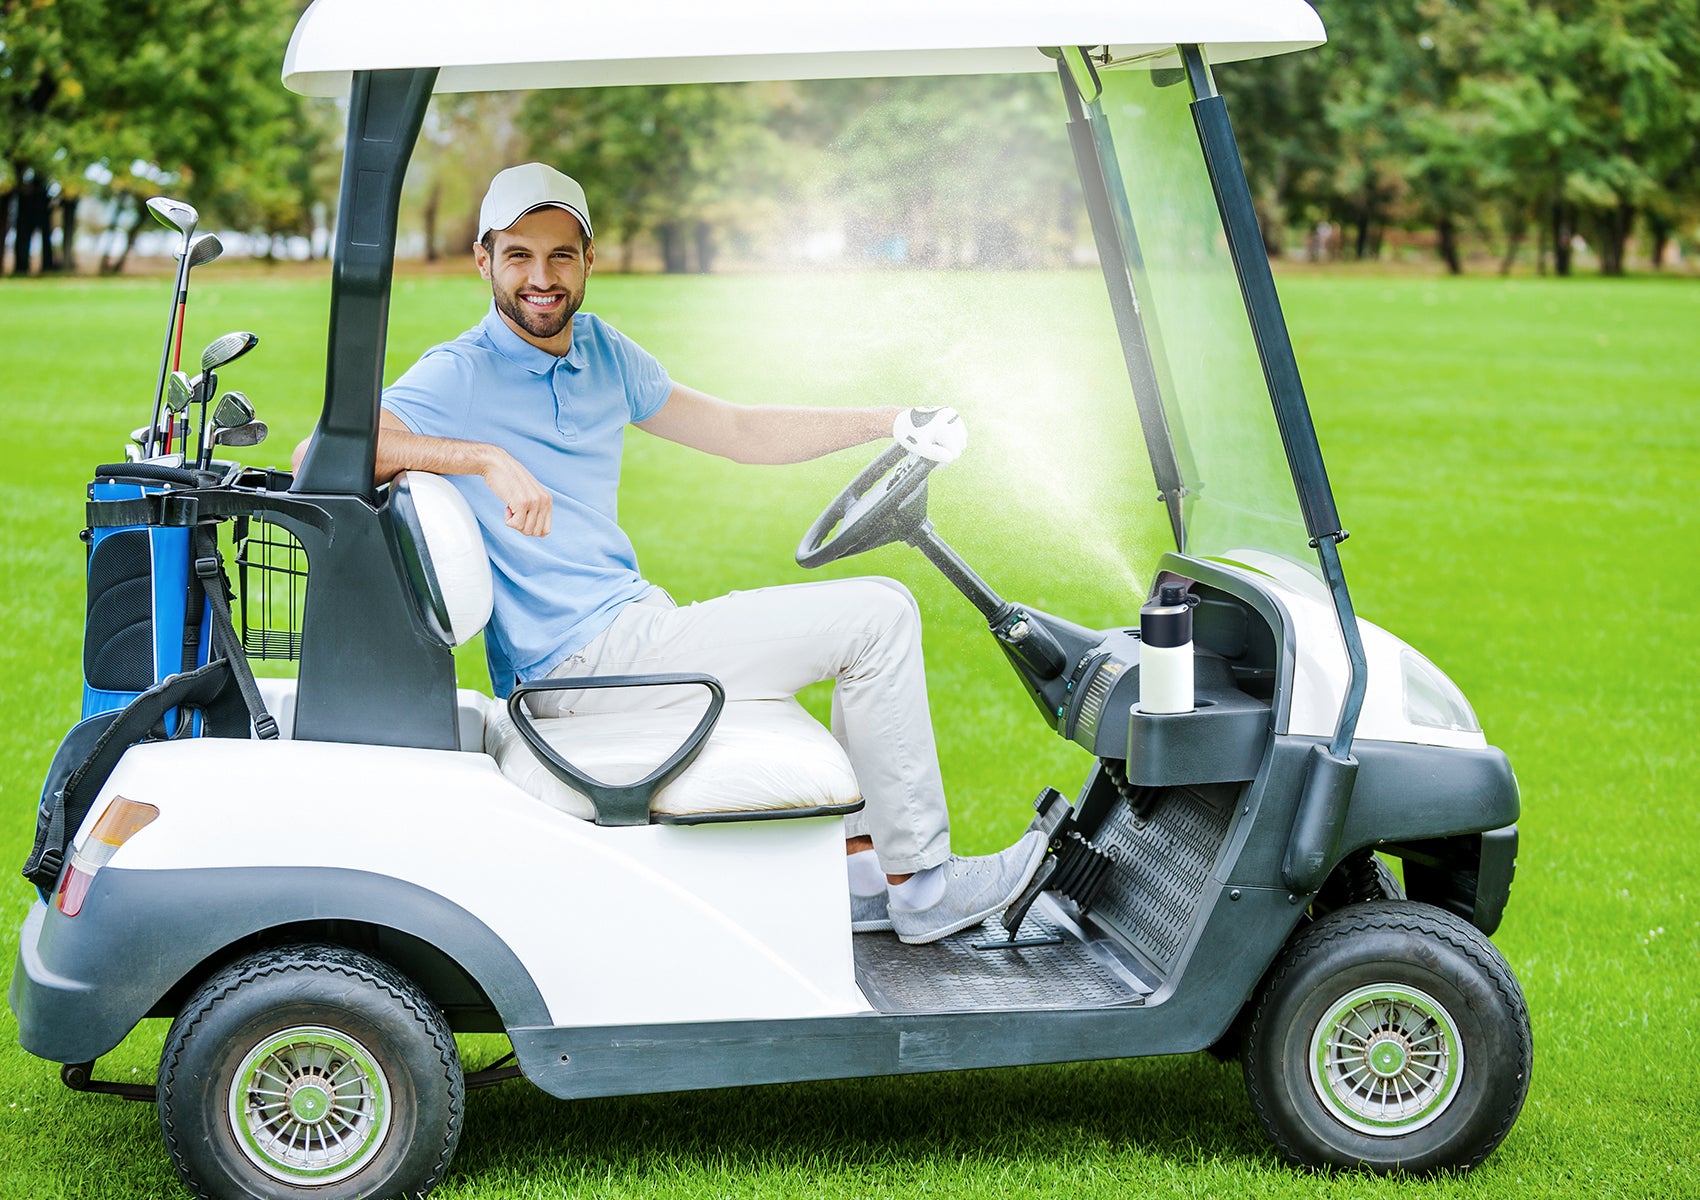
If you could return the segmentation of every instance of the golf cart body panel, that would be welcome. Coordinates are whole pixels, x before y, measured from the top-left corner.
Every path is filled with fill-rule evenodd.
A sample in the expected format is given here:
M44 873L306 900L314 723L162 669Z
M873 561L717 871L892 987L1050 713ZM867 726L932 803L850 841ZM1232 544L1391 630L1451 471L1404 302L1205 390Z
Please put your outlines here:
M249 743L228 739L198 739L134 747L114 771L86 826L114 794L160 807L161 816L122 847L112 862L135 873L326 868L408 880L480 922L528 968L553 1024L604 1024L618 1021L713 1020L756 1014L772 1020L862 1011L868 1006L856 988L850 954L841 818L815 818L719 825L604 827L566 815L519 790L484 755L297 741ZM215 790L184 795L174 780L235 778L247 770L267 779L269 796L233 797ZM630 953L633 929L644 929L644 953ZM820 929L844 929L843 938L821 938ZM288 796L286 819L281 819L276 796ZM491 863L489 872L468 869L469 863ZM92 888L86 910L100 902Z
M934 0L921 8L895 0L849 5L797 5L778 0L745 0L708 9L676 0L647 0L566 11L544 0L505 4L498 19L488 6L465 0L377 3L366 0L317 0L297 24L284 62L283 81L292 91L321 96L346 96L355 73L436 67L438 93L644 84L1049 71L1055 67L1036 47L1108 44L1114 57L1175 65L1178 44L1204 44L1213 62L1228 62L1315 47L1326 39L1314 10L1298 0L1166 0L1134 6L1075 0L1037 6L1012 0Z

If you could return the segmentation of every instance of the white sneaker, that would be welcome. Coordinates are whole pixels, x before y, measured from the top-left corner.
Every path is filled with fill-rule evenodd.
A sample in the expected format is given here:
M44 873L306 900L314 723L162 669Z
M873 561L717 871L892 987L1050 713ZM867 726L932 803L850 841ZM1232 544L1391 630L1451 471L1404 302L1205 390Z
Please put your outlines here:
M1009 906L1023 891L1040 864L1049 844L1045 835L1037 830L1028 832L1018 842L999 854L979 857L952 856L943 866L946 887L941 899L928 908L909 910L892 903L889 908L892 925L900 940L910 944L927 944L979 923Z
M863 896L851 893L851 931L856 933L889 931L893 929L887 893L882 891L873 895Z

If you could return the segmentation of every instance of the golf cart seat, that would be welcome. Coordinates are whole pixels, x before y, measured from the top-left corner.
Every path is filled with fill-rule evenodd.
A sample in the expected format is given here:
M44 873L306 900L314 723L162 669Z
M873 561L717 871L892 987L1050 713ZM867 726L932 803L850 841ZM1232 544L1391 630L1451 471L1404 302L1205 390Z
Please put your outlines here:
M632 801L648 793L647 818L654 823L685 824L849 813L863 806L858 785L842 746L793 699L723 700L718 683L706 677L628 677L616 687L694 681L712 693L708 713L689 707L583 713L540 720L485 699L481 742L462 733L462 750L483 749L513 783L537 798L576 817L604 824L643 823L646 813ZM461 644L482 629L492 609L492 580L481 534L471 510L454 486L438 476L411 470L395 477L390 504L414 596L423 624L448 647Z
M656 792L649 805L652 820L676 825L722 820L756 819L851 811L861 806L859 788L846 756L834 738L793 699L727 701L694 763ZM609 785L629 784L643 777L684 743L700 716L694 710L662 709L653 711L588 714L534 720L533 725L554 750L586 774ZM506 712L496 706L485 730L485 748L508 779L539 799L580 819L595 820L599 812L590 797L553 774L532 750Z

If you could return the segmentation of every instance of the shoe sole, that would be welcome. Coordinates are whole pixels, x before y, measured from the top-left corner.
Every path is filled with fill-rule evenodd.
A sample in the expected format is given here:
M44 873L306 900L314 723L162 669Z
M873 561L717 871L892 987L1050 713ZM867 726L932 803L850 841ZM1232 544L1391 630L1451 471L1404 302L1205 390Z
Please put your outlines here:
M857 922L852 922L851 929L852 933L885 932L892 931L894 927L892 921L888 919Z
M993 915L1003 911L1019 897L1031 881L1048 848L1048 842L1042 838L1038 844L1038 849L1012 891L1000 902L940 930L914 935L896 934L901 942L913 945L930 944L982 922Z

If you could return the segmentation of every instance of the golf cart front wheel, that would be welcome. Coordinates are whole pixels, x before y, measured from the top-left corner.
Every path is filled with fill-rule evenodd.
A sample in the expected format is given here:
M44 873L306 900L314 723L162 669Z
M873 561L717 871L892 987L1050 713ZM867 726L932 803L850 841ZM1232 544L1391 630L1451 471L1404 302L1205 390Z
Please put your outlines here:
M1507 1134L1525 1099L1533 1056L1526 1002L1503 957L1479 931L1443 909L1407 901L1371 901L1328 915L1297 935L1270 972L1248 1031L1243 1062L1251 1106L1286 1159L1309 1167L1362 1167L1378 1172L1469 1169L1484 1159Z
M465 1087L452 1034L437 1007L410 981L379 961L337 946L297 946L260 953L220 971L190 998L168 1035L161 1061L156 1104L167 1149L186 1187L200 1197L305 1197L327 1200L424 1194L440 1182L459 1139Z

